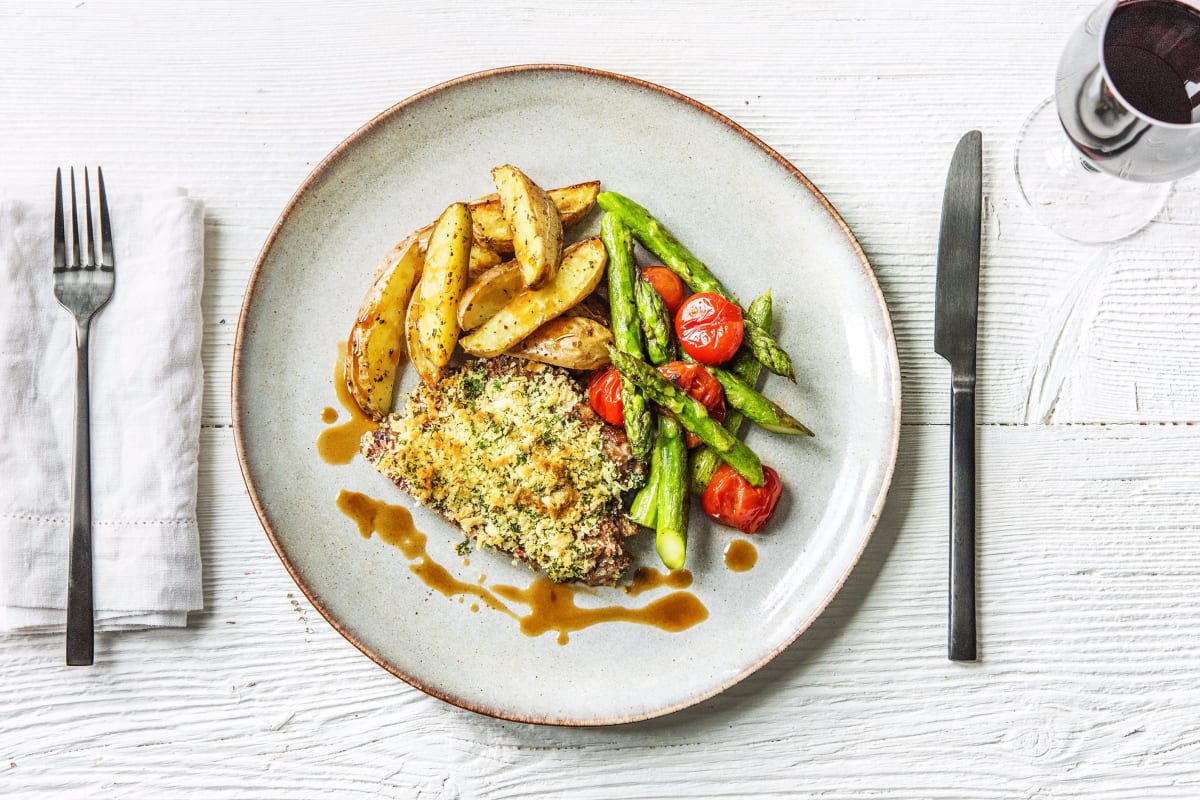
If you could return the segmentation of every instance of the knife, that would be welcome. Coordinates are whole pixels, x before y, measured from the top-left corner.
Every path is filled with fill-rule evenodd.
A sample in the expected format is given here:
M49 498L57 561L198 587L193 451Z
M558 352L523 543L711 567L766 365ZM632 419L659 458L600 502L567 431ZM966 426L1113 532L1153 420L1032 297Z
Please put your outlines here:
M951 365L950 534L948 659L959 661L976 660L975 546L975 408L977 324L982 200L982 137L979 131L970 131L958 142L948 174L943 201L937 265L934 350Z

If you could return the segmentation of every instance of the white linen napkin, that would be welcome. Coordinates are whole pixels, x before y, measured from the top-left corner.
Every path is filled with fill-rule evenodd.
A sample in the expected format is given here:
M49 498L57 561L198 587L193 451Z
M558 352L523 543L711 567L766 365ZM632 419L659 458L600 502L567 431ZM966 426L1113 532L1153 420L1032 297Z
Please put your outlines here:
M180 190L123 194L108 175L116 283L111 301L93 319L90 338L90 373L94 604L98 631L187 624L187 611L202 609L199 533L195 512L202 386L200 301L203 275L203 205ZM0 632L63 630L65 618L72 470L75 363L73 318L54 299L52 273L53 193L41 197L0 195Z

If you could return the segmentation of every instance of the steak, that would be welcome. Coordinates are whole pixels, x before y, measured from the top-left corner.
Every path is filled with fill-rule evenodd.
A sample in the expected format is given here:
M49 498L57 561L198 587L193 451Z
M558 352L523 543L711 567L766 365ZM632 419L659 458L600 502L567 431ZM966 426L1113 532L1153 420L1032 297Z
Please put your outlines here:
M368 461L404 491L460 528L475 547L502 551L559 581L581 581L590 585L613 585L632 560L624 548L625 539L638 528L623 512L623 494L644 482L644 466L633 457L622 429L605 424L590 408L585 391L565 369L507 356L469 361L434 386L420 385L407 396L402 413L391 414L376 431L364 435L360 448Z

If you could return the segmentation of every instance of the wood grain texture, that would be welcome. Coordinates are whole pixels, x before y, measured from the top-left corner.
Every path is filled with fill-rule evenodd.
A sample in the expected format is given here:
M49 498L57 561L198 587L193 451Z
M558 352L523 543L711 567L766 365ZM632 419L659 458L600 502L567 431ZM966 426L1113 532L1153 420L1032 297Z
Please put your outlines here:
M1200 796L1200 554L1194 534L1200 499L1200 241L1200 183L1182 180L1155 226L1105 253L1060 241L1033 221L1011 176L1011 147L1022 119L1050 90L1063 41L1091 1L843 0L570 4L497 0L488 9L443 3L68 2L0 2L0 188L44 190L59 163L101 163L114 181L179 183L206 201L205 382L201 496L206 609L187 630L101 636L95 670L63 668L57 637L0 638L0 797L78 797L729 798L1192 798ZM428 698L378 669L331 630L290 581L257 524L236 466L230 429L229 382L234 329L244 287L264 238L293 191L328 150L375 114L423 87L480 68L535 61L577 63L633 74L690 94L749 128L805 171L848 219L876 268L894 317L904 377L905 423L895 487L876 536L843 592L806 635L758 674L699 707L643 724L596 730L542 729L486 719ZM986 208L980 344L980 664L945 661L947 366L931 352L935 252L942 184L955 140L970 127L984 131ZM1031 387L1050 370L1057 381L1031 405Z

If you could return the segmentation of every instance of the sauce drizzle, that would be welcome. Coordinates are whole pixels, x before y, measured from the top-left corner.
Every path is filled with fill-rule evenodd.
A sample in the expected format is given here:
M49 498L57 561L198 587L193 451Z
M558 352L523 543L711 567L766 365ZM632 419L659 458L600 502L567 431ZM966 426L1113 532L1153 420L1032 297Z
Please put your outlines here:
M557 631L557 644L566 645L570 633L602 623L620 621L653 626L671 632L686 630L708 618L708 610L693 593L676 590L638 609L619 606L583 607L574 602L579 589L538 575L526 589L505 585L496 585L490 590L481 584L467 583L454 578L445 568L433 561L426 551L427 536L414 527L411 514L406 508L343 489L337 497L337 507L355 522L361 535L367 539L374 533L383 541L398 548L412 563L408 566L426 585L448 597L474 596L489 607L519 621L521 632L533 638L549 631ZM641 591L662 586L683 587L691 585L690 572L662 573L652 570L635 573L634 585L638 585L638 573L643 573ZM500 599L528 606L529 613L520 617Z
M690 587L693 581L693 574L686 569L674 571L661 572L651 567L640 567L634 573L631 582L623 588L627 595L636 596L645 591L656 589L666 586L677 589L684 589Z
M575 604L576 589L567 585L556 583L543 576L538 576L526 590L504 585L494 586L495 592L507 599L530 606L530 614L520 618L521 631L528 636L535 637L552 630L558 632L557 643L564 646L569 640L569 633L601 623L622 621L648 625L672 632L685 630L707 619L708 611L694 594L677 590L640 608L628 608L620 606L582 607Z
M338 400L349 414L349 420L339 425L332 425L320 433L316 444L318 453L325 463L336 465L348 464L359 451L359 442L364 434L377 428L377 423L364 415L350 396L346 386L344 374L346 354L346 345L341 341L338 346L338 357L333 377L333 382ZM323 413L322 417L328 424L327 415Z
M412 562L409 567L426 585L447 597L470 595L477 597L486 605L515 619L516 615L484 587L457 580L442 566L433 561L426 551L427 536L415 528L410 511L402 506L388 504L361 493L344 490L339 491L337 506L342 512L355 521L362 536L369 539L373 531L384 542L398 548Z

